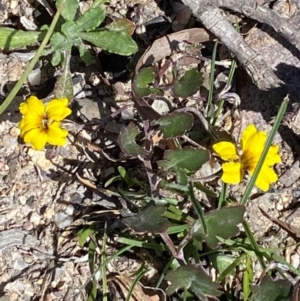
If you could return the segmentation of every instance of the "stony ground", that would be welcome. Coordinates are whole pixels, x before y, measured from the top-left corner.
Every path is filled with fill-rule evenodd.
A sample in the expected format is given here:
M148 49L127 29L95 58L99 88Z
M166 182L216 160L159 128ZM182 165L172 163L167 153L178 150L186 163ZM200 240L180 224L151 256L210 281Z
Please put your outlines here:
M21 117L18 110L19 104L30 94L43 93L51 97L51 91L46 91L57 71L43 59L31 79L21 90L10 107L0 118L0 300L86 300L86 293L84 287L88 282L90 274L86 250L79 247L75 232L78 225L88 223L95 213L101 214L104 210L111 210L110 215L98 220L104 225L108 219L114 229L122 229L117 218L121 206L120 201L104 193L95 190L80 181L81 176L102 186L108 178L115 174L117 165L107 159L100 153L86 147L86 141L91 139L92 131L79 132L76 128L72 130L67 146L61 149L53 156L53 150L36 151L24 145L18 136L19 132L17 124ZM254 193L247 209L247 216L257 239L264 246L273 248L293 246L284 250L283 257L296 268L300 266L300 248L295 244L296 238L261 213L258 206L264 209L270 215L300 229L300 209L298 204L300 168L298 159L300 154L299 141L300 126L298 121L297 106L299 102L298 84L300 79L300 54L292 49L269 28L264 26L252 26L245 38L250 45L262 54L265 59L285 82L284 86L277 90L266 92L259 91L240 67L234 89L241 99L241 106L237 109L240 116L238 124L230 114L224 120L222 125L225 130L230 130L233 124L238 125L233 133L237 137L246 124L253 123L262 130L269 130L281 100L289 93L291 102L289 110L277 136L275 142L280 144L283 161L277 168L280 177L279 181L270 192L262 195ZM107 87L100 74L98 66L83 67L75 57L72 63L76 98L73 103L73 113L72 120L78 120L79 111L89 120L93 118L104 119L127 103L128 107L122 114L121 120L128 120L136 113L130 100L130 81L115 80L113 87ZM27 51L0 53L0 100L4 99L24 70L35 50ZM4 25L16 25L22 15L29 21L34 21L33 12L43 10L36 1L0 0L0 22ZM174 3L164 11L152 0L141 2L144 7L145 22L159 17L172 23L174 30L183 27L185 21L179 18L178 4ZM138 254L135 259L124 257L107 266L110 271L129 272L138 268L146 254ZM137 1L123 1L110 1L107 13L126 17ZM106 135L110 135L112 141L116 139L122 125L112 120L106 124ZM241 185L233 188L230 193L233 198L240 199L245 187ZM113 254L116 249L112 244L106 253ZM116 73L109 72L108 78L116 76ZM153 278L156 271L153 264ZM112 88L118 93L111 93ZM140 171L136 170L137 175L141 175Z

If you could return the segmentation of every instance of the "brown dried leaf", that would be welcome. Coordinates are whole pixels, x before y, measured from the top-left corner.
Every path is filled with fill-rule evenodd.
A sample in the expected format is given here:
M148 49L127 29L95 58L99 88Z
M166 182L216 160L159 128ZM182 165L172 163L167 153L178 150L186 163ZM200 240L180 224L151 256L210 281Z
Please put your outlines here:
M139 281L135 286L131 296L129 300L132 301L165 301L166 299L165 293L161 290L143 286ZM119 288L119 293L125 298L126 298L132 285L133 281L133 279L126 277L124 275L118 274L120 275L114 275L107 280L113 282L115 286Z

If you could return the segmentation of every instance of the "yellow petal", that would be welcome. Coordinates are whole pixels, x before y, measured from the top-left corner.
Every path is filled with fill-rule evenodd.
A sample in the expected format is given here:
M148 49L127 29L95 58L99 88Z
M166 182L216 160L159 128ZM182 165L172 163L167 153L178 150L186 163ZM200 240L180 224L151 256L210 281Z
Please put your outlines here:
M255 133L247 140L247 141L246 145L241 156L241 161L243 170L247 170L249 171L255 169L256 166L258 161L259 160L266 142L267 136L266 132L260 131Z
M47 133L47 139L48 143L53 145L62 146L66 144L66 136L68 135L68 131L65 130L61 128L57 122L53 122L49 127Z
M26 132L24 132L23 136L21 136L23 139L25 143L27 143L31 144L32 138L35 136L39 135L39 134L41 131L41 129L32 129Z
M269 150L264 163L265 164L268 166L273 166L273 165L281 162L281 158L278 152L279 152L279 146L277 145L272 145L269 149Z
M44 148L47 142L47 135L45 131L46 130L33 130L30 132L34 131L35 133L36 134L32 135L31 142L32 146L37 150L40 150Z
M232 184L236 184L240 183L243 177L243 171L242 171L240 162L228 162L223 164L222 165L223 173L222 177L222 181L225 183Z
M243 132L242 135L240 143L241 145L241 149L244 150L250 137L256 133L257 133L257 129L256 129L255 125L251 124L247 126Z
M27 104L26 102L22 103L21 103L19 107L19 109L22 115L26 115L28 111Z
M60 106L65 107L69 106L68 105L68 99L66 98L62 98L60 99L54 99L49 102L46 106L46 110L48 110L52 108L53 107L58 107L56 106L62 107Z
M28 114L32 115L36 115L40 117L42 119L44 115L44 106L43 102L36 97L35 96L31 96L27 99L26 103L26 107L25 105L20 106L20 110L23 115L27 115Z
M20 137L24 137L25 133L34 129L43 129L43 128L42 124L36 121L37 122L30 121L32 120L26 120L25 118L20 122L19 127L21 131Z
M223 141L213 145L213 150L225 161L236 160L239 158L237 153L235 145L233 143L225 141Z
M46 113L48 118L52 120L59 121L63 120L65 117L71 114L71 109L67 107L68 103L68 99L65 98L61 99L54 99L46 105Z
M268 191L270 184L274 183L278 180L278 176L277 175L273 169L265 165L264 165L261 170L256 180L256 181L255 185L262 190L266 192L267 191Z

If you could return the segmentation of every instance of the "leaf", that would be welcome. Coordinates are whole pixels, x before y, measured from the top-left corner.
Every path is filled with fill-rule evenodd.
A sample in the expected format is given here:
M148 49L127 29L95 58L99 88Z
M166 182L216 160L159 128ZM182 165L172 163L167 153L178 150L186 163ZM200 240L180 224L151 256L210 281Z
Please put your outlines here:
M67 54L66 61L67 61L62 73L59 76L54 89L54 95L56 99L66 98L70 101L73 97L73 84L70 70L69 63L70 58Z
M54 50L59 51L66 49L71 49L72 45L66 38L65 36L58 32L57 32L53 34L50 40L50 44Z
M183 112L174 112L165 115L161 117L157 120L152 121L152 125L159 125L159 129L163 134L163 138L167 139L184 135L185 132L192 128L193 124L193 117L191 114Z
M166 207L162 206L155 205L154 202L150 202L148 205L143 208L140 212L133 216L124 218L123 221L125 224L136 232L148 232L156 234L159 233L163 233L167 230L170 225L170 223L168 219L162 216L166 211Z
M53 57L52 55L51 63L53 66L57 66L61 61L62 59L62 55L60 51L55 51Z
M221 289L220 284L214 283L211 279L205 272L201 266L191 265L181 266L177 270L173 271L169 271L165 277L165 280L170 281L172 284L168 287L166 291L167 295L170 295L176 292L180 289L190 290L201 300L207 300L206 296L219 296L223 293L218 289Z
M90 52L85 46L82 42L79 46L79 51L81 59L82 59L87 66L91 65L92 61L92 56Z
M0 27L0 49L7 50L22 48L38 42L42 41L46 34L46 32L34 31L29 31L15 30L10 28Z
M184 149L180 149L165 151L164 156L164 160L158 161L157 163L159 167L164 169L167 171L172 171L176 172L177 179L177 183L181 185L187 185L188 181L186 174L188 172L195 172L209 159L209 155L208 151L203 150L199 149L186 148Z
M91 31L97 28L103 21L105 17L105 11L103 7L92 7L87 10L84 14L80 16L76 22L76 24L78 31Z
M237 258L228 255L218 254L219 253L214 253L209 255L209 259L212 265L219 273L220 274L224 272L236 259ZM228 275L234 276L235 274L234 270L233 270L229 272Z
M75 17L77 10L79 6L79 1L77 0L66 0L64 4L64 6L61 13L62 17L66 20L73 21ZM58 8L61 4L63 0L57 0L56 3L56 7Z
M121 31L125 32L129 35L130 35L131 37L134 32L135 28L135 24L126 18L120 18L111 23L104 27L107 29L113 31Z
M82 42L82 41L79 36L78 31L79 33L76 23L73 21L66 21L61 27L61 32L64 34L65 38L65 44L68 45L63 48L66 49L71 49L72 46L79 46Z
M206 236L200 220L197 220L193 227L192 232L193 237L201 242L206 241L207 245L213 249L217 247L219 241L216 236L226 239L238 234L239 232L237 225L243 221L243 216L245 212L245 206L237 205L238 206L223 207L219 209L210 212L204 216L206 222L207 228L207 234Z
M108 51L112 53L115 53L120 55L127 56L134 54L138 50L137 45L130 35L124 32L100 30L99 30L98 31L86 32L82 32L78 35L84 40L88 41L96 46Z
M185 72L185 73L180 79L175 81L174 85L172 90L175 96L180 97L188 97L196 93L199 89L203 82L203 75L202 73L197 71L197 69L192 69Z
M87 239L90 235L91 234L94 232L94 228L91 224L90 226L85 227L80 230L77 234L77 235L79 238L79 240L78 241L80 246L81 246L82 248L85 243Z
M170 150L165 152L164 156L164 160L158 161L158 166L168 171L176 171L180 169L185 169L191 172L197 171L202 165L204 163L209 159L209 152L201 149L186 148L184 149Z
M130 123L127 127L123 127L119 136L119 146L121 147L122 151L128 155L136 157L139 156L145 156L146 152L144 148L137 144L135 140L137 136L140 132L137 126L136 126L132 123Z
M271 277L267 275L265 276L264 276L260 284L258 285L253 285L252 288L252 295L250 299L252 301L290 301L292 296L292 284L290 281L286 280L280 280L274 281L270 278Z
M133 87L134 91L137 95L142 97L150 95L152 92L150 87L148 86L151 84L152 84L155 78L155 74L153 68L149 67L149 68L142 69L136 76L133 83Z

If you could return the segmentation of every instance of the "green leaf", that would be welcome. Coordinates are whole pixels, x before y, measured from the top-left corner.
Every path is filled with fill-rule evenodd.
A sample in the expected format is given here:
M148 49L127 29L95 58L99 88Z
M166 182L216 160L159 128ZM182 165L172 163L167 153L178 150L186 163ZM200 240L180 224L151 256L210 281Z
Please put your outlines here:
M0 49L7 50L22 48L38 42L42 41L45 36L46 32L34 31L29 31L15 30L10 28L0 27Z
M71 49L72 45L73 44L69 42L65 36L58 32L57 32L53 34L50 40L50 44L54 50L59 51L67 49Z
M252 301L290 301L292 296L292 289L293 287L291 282L287 280L280 280L274 281L269 277L271 276L266 275L264 277L259 285L253 285L252 288L252 295L250 299Z
M111 23L104 27L107 29L113 31L120 31L125 32L129 35L131 36L134 32L135 28L135 24L127 19L125 18L120 18Z
M83 43L80 43L79 47L79 51L81 59L82 59L87 66L91 65L92 61L92 56L90 52L85 46Z
M172 284L167 288L166 293L170 295L176 292L180 289L189 290L196 294L199 299L203 301L208 299L206 296L219 296L223 293L218 289L221 289L220 285L212 281L212 280L206 273L201 266L191 265L181 266L177 270L173 271L169 271L165 277L165 280L170 281Z
M151 84L152 84L155 78L155 74L153 68L149 67L141 70L139 72L136 76L133 83L133 87L134 91L137 95L142 97L147 96L151 94L151 90L149 86Z
M219 241L216 236L226 239L238 234L239 232L237 225L243 221L243 216L245 212L245 206L241 205L237 206L223 207L219 209L210 212L204 216L206 222L207 228L207 236L206 236L200 220L197 220L192 229L192 236L201 242L204 241L212 248L217 248Z
M54 97L58 99L62 98L66 98L70 101L73 97L73 85L69 64L69 57L68 55L65 59L67 60L66 65L63 70L61 74L59 76L54 89Z
M212 265L220 274L228 268L236 259L236 258L231 256L215 253L209 255L209 258ZM235 275L235 271L233 269L228 275L234 276Z
M136 157L139 156L145 156L146 152L144 148L137 144L135 140L137 136L140 132L137 126L136 126L132 123L130 123L127 127L123 127L119 136L119 145L123 152L127 154L128 155Z
M78 237L79 235L79 241L78 241L80 246L83 247L83 246L90 234L94 232L94 228L91 224L90 226L85 227L80 230L77 234Z
M191 114L183 112L175 112L164 115L157 120L152 121L152 125L159 125L159 129L163 134L163 138L167 139L184 135L186 131L190 130L192 128L193 124L193 117Z
M170 225L170 223L167 218L163 217L163 215L166 211L166 207L162 206L155 205L154 202L150 202L148 205L143 208L140 212L133 216L124 218L123 221L125 224L136 232L142 233L144 232L148 232L156 234L159 233L165 233Z
M52 55L51 63L53 66L57 66L59 63L60 65L60 63L62 59L62 55L60 51L55 51L53 57Z
M82 41L79 36L78 31L79 33L77 26L75 22L71 21L66 21L61 27L61 31L64 35L65 36L66 44L68 48L63 48L66 49L71 49L72 46L79 46L82 42Z
M138 50L137 45L130 35L124 32L113 31L101 30L96 31L88 32L82 32L78 35L84 40L88 41L96 46L108 51L112 53L115 53L120 55L127 56L134 54Z
M125 168L121 166L119 166L118 169L119 173L124 181L125 181L128 187L132 187L135 183L135 182L128 174Z
M169 150L165 152L164 156L164 160L159 161L157 162L158 166L168 171L175 171L175 172L179 169L185 169L191 172L197 171L209 158L209 152L201 149L185 148L186 149Z
M76 24L78 31L91 31L97 28L103 21L105 17L105 11L103 7L93 7L89 9L84 13L84 14L80 16L76 22Z
M172 90L175 96L180 97L188 97L196 93L199 89L203 82L203 77L202 73L197 71L197 69L192 69L185 72L185 73L180 79L175 81L174 85Z
M77 0L66 0L63 7L61 15L66 20L73 21L76 15L77 10L79 6L79 1ZM58 8L61 4L63 0L57 0L56 3L56 7Z
M195 172L200 169L200 168L205 162L209 160L209 155L208 151L203 150L199 149L185 148L186 149L181 149L165 151L164 156L164 160L158 161L157 163L159 167L164 169L167 171L172 171L176 172L177 179L177 183L181 185L187 185L188 181L186 174L188 172Z

